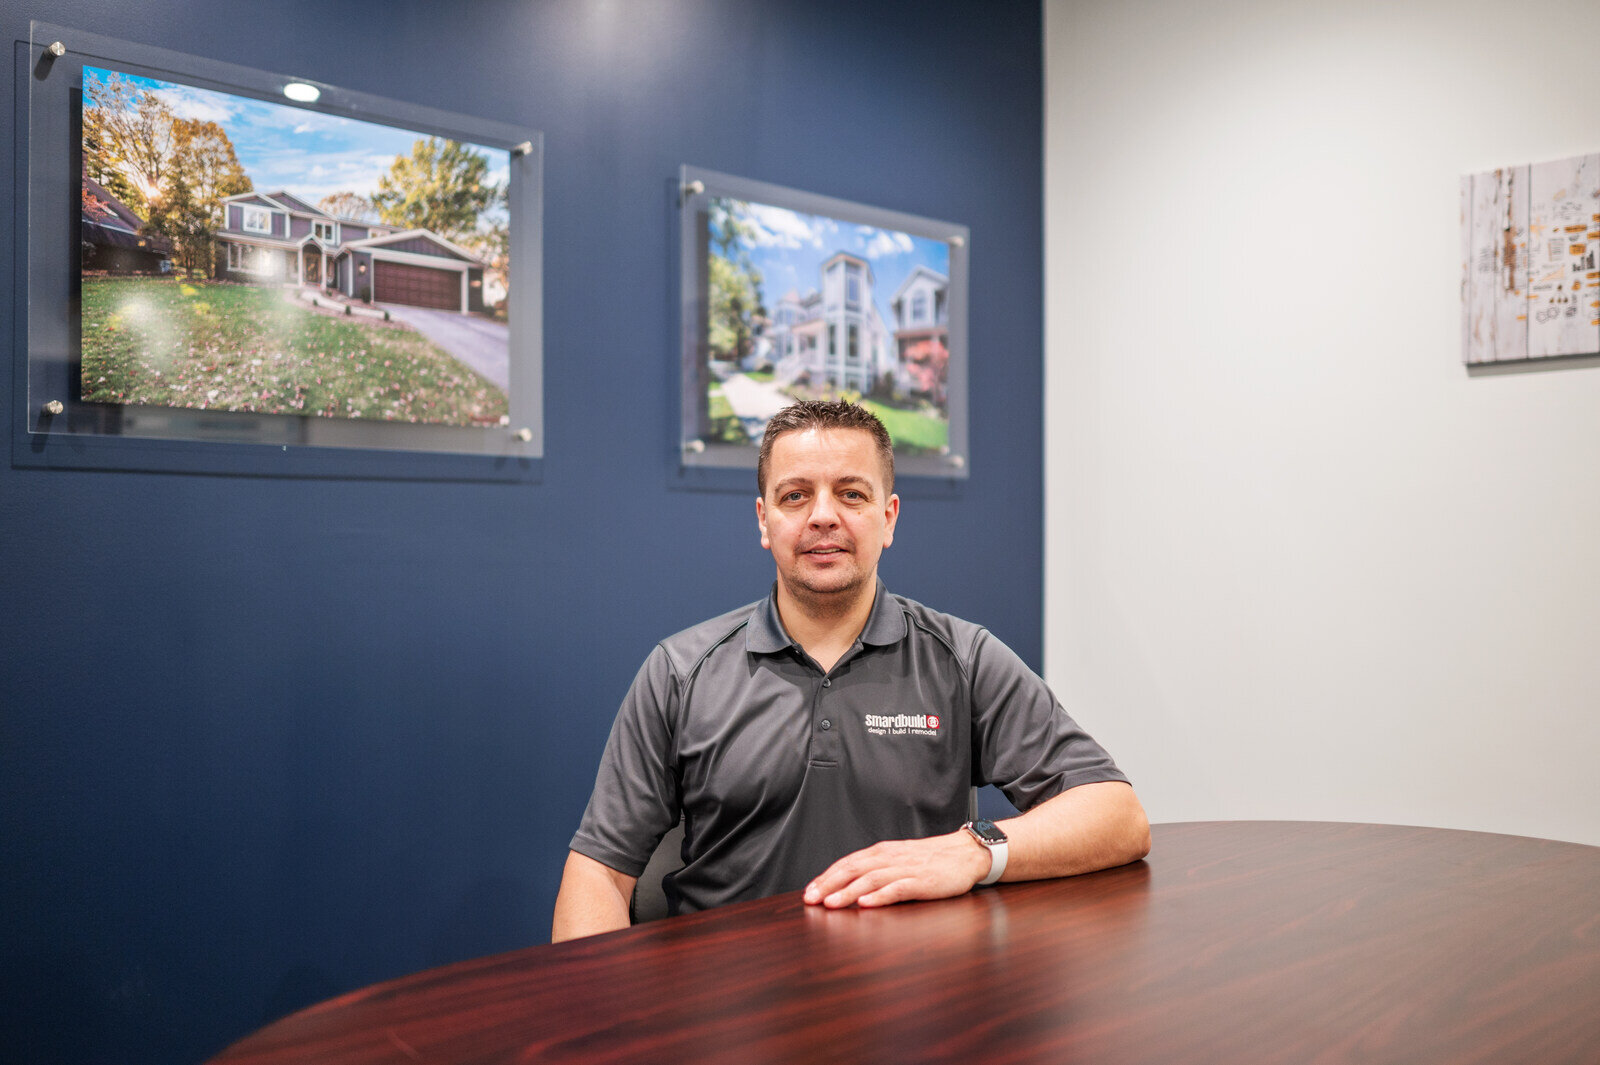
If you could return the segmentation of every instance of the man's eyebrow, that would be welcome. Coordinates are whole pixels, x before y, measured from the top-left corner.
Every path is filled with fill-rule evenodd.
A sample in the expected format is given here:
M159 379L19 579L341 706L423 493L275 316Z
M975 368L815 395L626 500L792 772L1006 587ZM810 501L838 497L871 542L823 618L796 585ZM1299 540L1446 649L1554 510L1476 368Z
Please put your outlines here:
M780 493L788 488L795 487L809 487L813 484L809 479L797 476L789 476L775 483L772 489L775 494Z

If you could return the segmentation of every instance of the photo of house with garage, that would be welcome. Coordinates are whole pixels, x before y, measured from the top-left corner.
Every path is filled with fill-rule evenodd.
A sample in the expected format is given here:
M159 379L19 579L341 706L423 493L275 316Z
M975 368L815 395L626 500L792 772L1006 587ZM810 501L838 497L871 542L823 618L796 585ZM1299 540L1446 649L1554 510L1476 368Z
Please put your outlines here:
M509 423L510 357L508 151L113 70L85 66L82 122L83 184L79 245L82 402L499 428Z
M247 192L223 198L224 222L216 234L216 278L228 281L290 283L317 287L360 302L392 303L468 313L485 311L485 263L470 252L426 229L407 229L376 222L341 219L280 189L271 193Z

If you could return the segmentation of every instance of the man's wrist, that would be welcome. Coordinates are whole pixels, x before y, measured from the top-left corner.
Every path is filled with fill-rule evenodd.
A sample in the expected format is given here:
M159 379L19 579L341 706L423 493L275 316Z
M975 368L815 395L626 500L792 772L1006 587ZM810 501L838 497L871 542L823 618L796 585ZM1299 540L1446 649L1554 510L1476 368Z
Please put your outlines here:
M988 875L992 868L993 856L989 849L964 828L954 833L966 841L968 845L967 849L970 860L970 872L975 887Z
M987 866L975 882L974 886L982 886L995 883L1003 876L1007 865L1009 840L1004 831L986 818L967 822L962 827L962 831L970 836L976 845L987 852L989 861Z

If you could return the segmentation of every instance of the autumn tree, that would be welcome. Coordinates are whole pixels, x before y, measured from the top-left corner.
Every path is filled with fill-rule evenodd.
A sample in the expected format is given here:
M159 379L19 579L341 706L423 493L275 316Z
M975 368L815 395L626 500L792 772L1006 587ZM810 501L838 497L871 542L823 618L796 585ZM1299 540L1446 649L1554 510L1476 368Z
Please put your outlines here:
M148 213L149 199L157 193L165 177L174 144L174 114L165 102L125 76L111 71L106 76L90 75L84 80L86 100L83 115L84 166L87 173L142 218Z
M322 211L341 219L370 222L379 220L377 207L369 198L350 191L340 191L324 196L317 205Z
M172 126L173 149L159 190L149 198L149 229L172 238L175 256L189 277L210 276L215 233L222 223L223 198L252 190L253 185L240 164L230 139L218 123L193 119L173 119Z
M388 173L379 178L379 189L371 198L383 222L406 228L426 228L453 240L476 232L481 215L495 202L499 188L489 180L487 159L460 142L432 137L416 140L410 155L396 158Z
M477 228L469 233L457 234L452 240L485 262L485 283L496 282L502 290L509 290L510 238L508 220L506 190L504 186L496 186L486 209L479 217Z

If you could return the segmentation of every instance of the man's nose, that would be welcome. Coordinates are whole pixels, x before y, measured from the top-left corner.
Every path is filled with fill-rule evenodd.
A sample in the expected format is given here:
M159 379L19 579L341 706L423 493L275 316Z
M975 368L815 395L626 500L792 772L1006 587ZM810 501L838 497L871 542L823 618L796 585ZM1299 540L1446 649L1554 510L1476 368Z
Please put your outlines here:
M836 511L833 500L828 496L824 494L817 496L810 515L809 523L813 526L819 526L832 527L838 524Z

